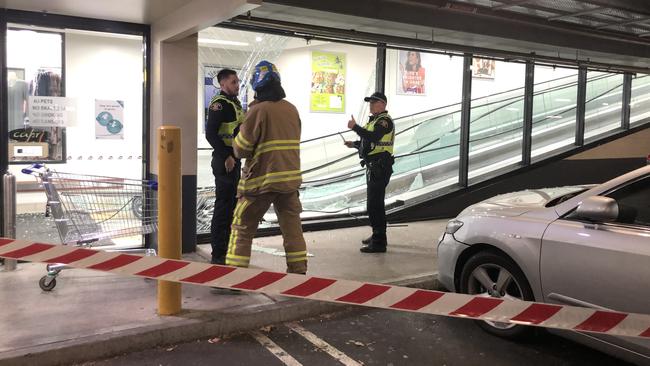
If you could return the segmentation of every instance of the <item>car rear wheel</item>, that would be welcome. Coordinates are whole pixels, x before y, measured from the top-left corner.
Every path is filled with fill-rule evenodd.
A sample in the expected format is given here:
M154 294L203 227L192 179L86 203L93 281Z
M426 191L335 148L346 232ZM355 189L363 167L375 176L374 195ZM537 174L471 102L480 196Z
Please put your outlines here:
M521 269L510 259L503 255L490 251L483 251L472 256L464 265L461 273L460 288L462 293L480 296L517 300L534 301L534 295ZM489 321L477 321L478 325L489 333L502 337L512 339L522 339L534 333L534 328L515 324Z

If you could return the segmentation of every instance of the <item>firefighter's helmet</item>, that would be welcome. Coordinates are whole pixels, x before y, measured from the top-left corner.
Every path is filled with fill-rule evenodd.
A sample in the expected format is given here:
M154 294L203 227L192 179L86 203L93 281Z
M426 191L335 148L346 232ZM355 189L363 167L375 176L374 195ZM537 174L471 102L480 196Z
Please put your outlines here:
M280 81L280 75L275 65L265 60L263 60L256 65L252 76L250 82L251 86L253 90L257 91L267 85L273 80Z

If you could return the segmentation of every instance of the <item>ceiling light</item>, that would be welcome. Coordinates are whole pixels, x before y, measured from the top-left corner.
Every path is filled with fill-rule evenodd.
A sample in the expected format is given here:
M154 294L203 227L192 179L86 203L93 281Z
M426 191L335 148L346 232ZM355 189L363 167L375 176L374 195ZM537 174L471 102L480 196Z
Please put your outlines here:
M214 39L199 38L198 41L199 43L208 44L218 44L222 45L241 46L249 46L249 43L243 42L233 41Z
M261 42L263 38L260 36L258 36L255 38L256 42Z

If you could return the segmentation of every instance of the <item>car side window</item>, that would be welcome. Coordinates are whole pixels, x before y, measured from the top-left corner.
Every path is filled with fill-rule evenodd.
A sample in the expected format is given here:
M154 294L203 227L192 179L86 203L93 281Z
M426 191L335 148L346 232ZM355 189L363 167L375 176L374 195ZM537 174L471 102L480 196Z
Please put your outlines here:
M606 196L616 200L619 207L619 216L616 222L627 224L650 226L650 177L647 177L623 187L606 195Z

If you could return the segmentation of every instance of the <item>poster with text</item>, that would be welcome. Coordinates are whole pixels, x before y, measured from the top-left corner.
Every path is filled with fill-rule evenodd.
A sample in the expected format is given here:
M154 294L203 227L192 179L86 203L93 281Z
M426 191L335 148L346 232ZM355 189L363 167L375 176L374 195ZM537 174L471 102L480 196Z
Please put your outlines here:
M424 55L417 51L408 51L398 50L398 61L397 90L397 94L406 95L425 95L425 69L423 65L422 59Z
M76 125L76 99L64 97L40 96L29 96L28 101L28 109L29 125L33 127L64 127Z
M95 100L95 139L124 139L124 102L120 100Z
M310 112L345 113L345 92L346 56L342 53L336 53L312 51L312 77L310 97Z
M495 77L496 61L494 60L478 58L473 58L472 63L472 78L492 79L496 78Z

